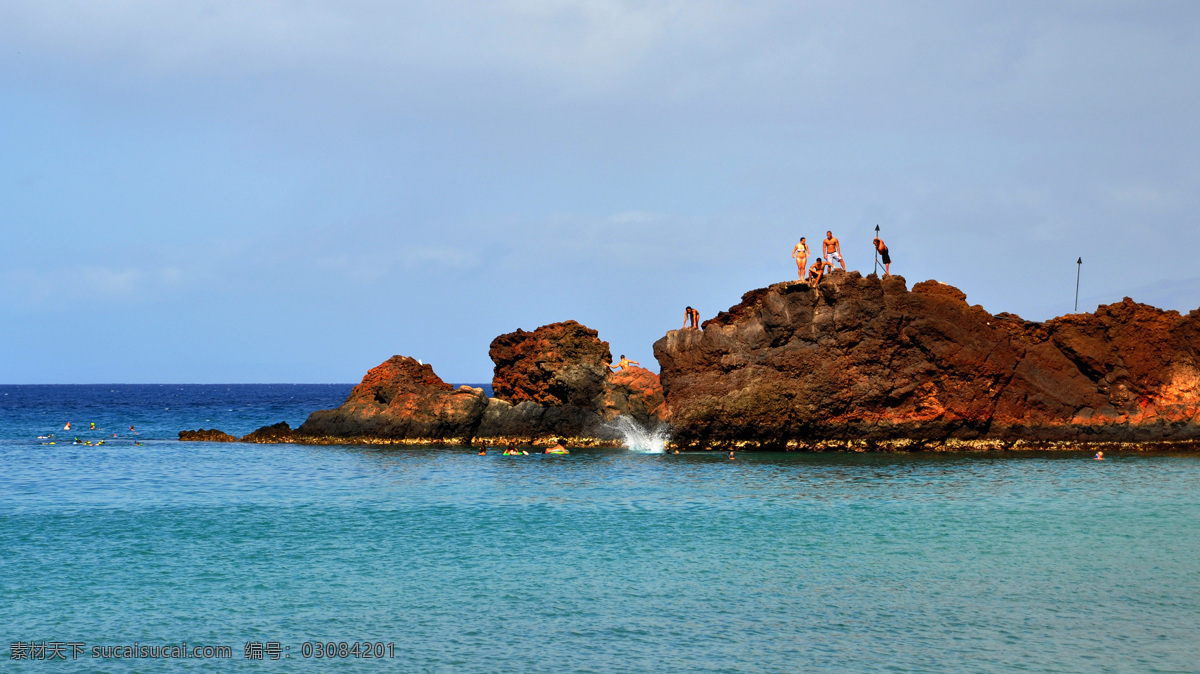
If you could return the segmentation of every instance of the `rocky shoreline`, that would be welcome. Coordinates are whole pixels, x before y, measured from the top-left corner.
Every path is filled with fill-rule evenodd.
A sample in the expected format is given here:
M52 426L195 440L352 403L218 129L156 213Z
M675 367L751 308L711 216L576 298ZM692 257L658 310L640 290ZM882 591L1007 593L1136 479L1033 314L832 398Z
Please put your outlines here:
M558 437L577 447L618 447L624 442L612 421L623 416L646 426L670 424L673 448L684 450L845 451L1144 450L1200 450L1200 309L1184 316L1129 300L1036 324L1009 313L990 314L951 286L928 280L908 289L904 278L834 272L816 288L794 281L747 292L741 302L695 329L672 330L653 345L661 375L636 367L612 373L612 353L596 332L572 320L501 335L492 342L489 353L495 363L492 399L475 387L452 388L426 364L397 355L369 371L340 408L316 411L296 430L285 424L263 427L239 439L243 442L326 444L548 444ZM180 440L239 441L215 430L181 431Z

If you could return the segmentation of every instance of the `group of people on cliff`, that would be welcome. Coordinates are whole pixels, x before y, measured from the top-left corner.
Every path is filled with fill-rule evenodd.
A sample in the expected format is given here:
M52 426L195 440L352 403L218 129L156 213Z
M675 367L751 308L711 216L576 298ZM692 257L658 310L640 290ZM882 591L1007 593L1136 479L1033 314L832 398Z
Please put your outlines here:
M805 237L801 237L798 243L792 248L792 256L796 262L800 282L807 280L811 287L816 287L829 269L834 269L833 261L836 261L843 271L847 271L839 239L833 235L832 230L828 230L822 244L823 257L819 257L809 266L810 250ZM878 262L882 263L885 271L884 276L889 276L891 260L888 247L878 235L878 227L877 234L872 241L874 249L880 256ZM685 310L685 320L681 329L698 329L700 321L699 311L688 305Z
M799 242L793 247L792 256L796 262L800 281L804 281L807 269L807 282L815 288L827 271L834 268L832 262L836 261L840 266L842 271L846 271L846 265L843 257L839 239L834 236L831 230L827 230L827 234L822 244L822 250L824 257L818 257L810 267L808 263L810 250L805 237L801 237ZM873 246L879 255L885 270L884 276L890 275L890 257L888 247L877 235L873 240Z

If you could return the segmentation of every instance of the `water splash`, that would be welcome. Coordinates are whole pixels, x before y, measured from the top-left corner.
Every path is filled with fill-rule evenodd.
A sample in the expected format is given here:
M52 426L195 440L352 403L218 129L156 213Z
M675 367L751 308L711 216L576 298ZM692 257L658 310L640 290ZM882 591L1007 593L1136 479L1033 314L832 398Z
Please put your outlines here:
M607 425L623 437L625 447L631 451L642 453L664 453L666 449L666 443L670 437L669 427L665 424L658 423L652 428L647 428L633 419L625 416L619 416Z

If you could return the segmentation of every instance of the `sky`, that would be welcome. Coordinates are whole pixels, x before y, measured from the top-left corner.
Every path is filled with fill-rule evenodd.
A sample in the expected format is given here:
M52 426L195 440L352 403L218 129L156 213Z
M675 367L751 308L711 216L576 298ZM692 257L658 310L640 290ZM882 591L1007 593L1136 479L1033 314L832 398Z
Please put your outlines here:
M687 304L709 319L752 289L795 278L791 247L804 235L815 250L827 229L839 236L849 268L872 272L875 225L891 250L893 269L911 284L931 278L957 286L984 309L1042 320L1073 311L1078 270L1081 312L1125 297L1186 313L1200 304L1200 2L971 2L507 0L418 2L241 0L0 1L0 384L353 382L394 353L420 358L449 382L490 382L489 342L499 334L572 318L596 330L612 349L657 370L651 344L682 323Z

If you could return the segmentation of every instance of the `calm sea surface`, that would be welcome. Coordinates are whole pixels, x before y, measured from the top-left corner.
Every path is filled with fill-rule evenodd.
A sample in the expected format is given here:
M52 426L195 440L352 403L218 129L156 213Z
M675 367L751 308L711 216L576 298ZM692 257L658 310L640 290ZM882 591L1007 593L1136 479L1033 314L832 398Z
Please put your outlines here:
M430 671L1200 671L1200 456L1118 455L1100 463L1085 455L738 455L662 455L580 450L567 457L476 455L468 448L400 449L178 443L178 430L215 427L237 435L284 419L296 427L311 410L339 405L351 386L0 386L0 669L23 671L293 670ZM230 646L232 659L93 659L92 647L145 645ZM14 643L84 643L78 660L56 664L10 660ZM383 659L311 657L328 642L387 644ZM247 643L279 646L284 662L246 660ZM71 445L74 436L106 445Z

